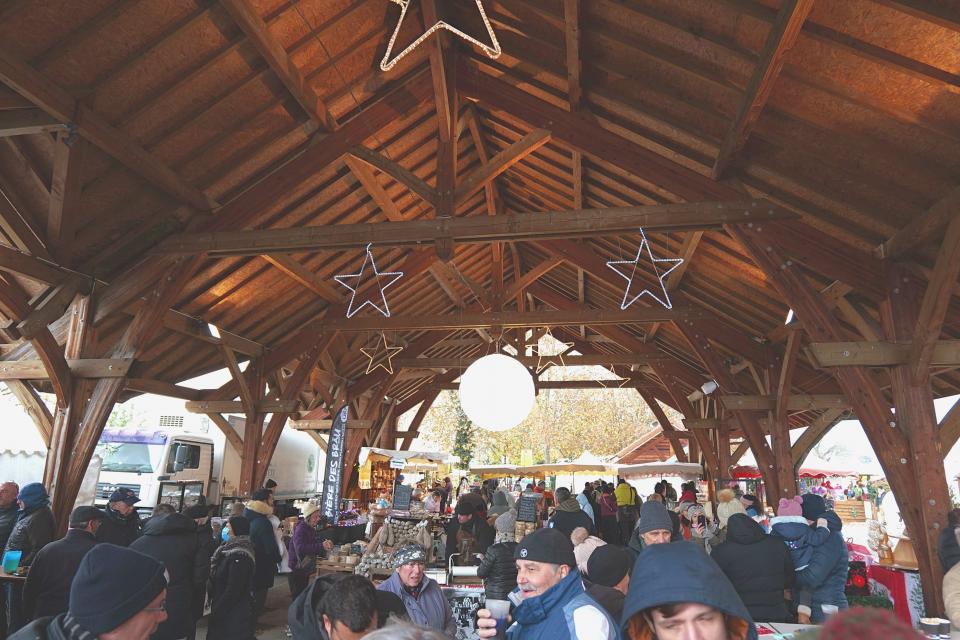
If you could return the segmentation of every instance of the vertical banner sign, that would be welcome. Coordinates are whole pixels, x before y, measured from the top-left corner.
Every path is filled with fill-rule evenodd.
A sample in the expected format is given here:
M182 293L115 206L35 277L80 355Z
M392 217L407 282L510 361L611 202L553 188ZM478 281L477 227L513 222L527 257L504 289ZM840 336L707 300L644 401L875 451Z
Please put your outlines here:
M323 485L322 512L330 523L336 523L339 515L339 501L342 484L343 468L343 460L348 412L349 405L345 404L337 413L334 419L329 436Z

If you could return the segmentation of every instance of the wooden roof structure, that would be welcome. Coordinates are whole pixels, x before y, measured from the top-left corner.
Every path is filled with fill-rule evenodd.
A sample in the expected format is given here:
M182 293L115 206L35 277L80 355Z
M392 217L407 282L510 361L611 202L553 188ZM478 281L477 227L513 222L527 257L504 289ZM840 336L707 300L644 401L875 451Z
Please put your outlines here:
M660 413L660 401L684 413L686 428L657 416L678 457L700 458L715 479L751 446L772 496L796 492L795 464L842 415L862 420L913 531L931 532L917 543L928 598L939 598L934 542L949 502L940 460L960 433L960 413L936 424L930 398L960 392L956 282L960 261L960 10L941 0L482 0L504 53L495 60L442 30L385 72L378 67L403 4L384 0L88 0L13 0L0 7L0 298L3 379L31 412L51 446L47 474L59 515L66 514L113 403L138 392L165 393L209 414L243 455L246 488L261 480L288 416L321 424L345 400L365 429L351 430L348 452L362 445L408 446L438 390L456 381L462 363L507 344L522 350L549 326L586 358L608 364ZM605 263L635 256L643 225L657 255L685 259L667 280L674 308L651 306L647 297L621 312L624 280ZM366 313L345 320L349 294L332 277L359 271L370 241L380 270L406 274L389 291L391 318ZM405 46L441 18L482 40L485 29L474 1L411 0L397 42ZM404 347L402 368L369 372L360 349L382 330ZM177 383L226 365L235 378L222 388L196 392ZM247 414L247 428L239 435L222 416L232 410ZM419 406L410 432L397 434L396 417ZM51 417L36 390L56 392L59 410ZM638 266L637 279L656 285L653 270ZM699 387L713 379L720 391L705 397ZM809 427L791 448L789 428Z

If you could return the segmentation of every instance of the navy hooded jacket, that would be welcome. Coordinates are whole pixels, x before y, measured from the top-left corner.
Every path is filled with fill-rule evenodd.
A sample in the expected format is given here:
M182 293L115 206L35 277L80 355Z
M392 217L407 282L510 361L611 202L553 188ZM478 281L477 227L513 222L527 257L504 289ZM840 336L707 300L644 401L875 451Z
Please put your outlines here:
M638 556L632 573L621 620L624 638L628 638L629 622L632 617L648 609L667 604L694 603L705 605L721 611L729 617L738 618L747 624L746 633L741 637L730 636L734 640L757 640L757 632L749 613L731 583L713 560L697 544L687 541L666 544L651 545Z
M827 521L831 533L826 542L815 548L809 564L806 568L796 573L796 587L812 590L811 613L811 621L815 623L822 622L824 618L821 608L823 604L835 605L840 609L846 609L848 605L845 595L845 588L849 567L849 558L846 543L841 533L842 523L838 515L832 511L828 511L822 515Z
M620 636L616 621L611 618L604 608L586 593L580 573L574 569L563 579L540 595L523 600L512 613L514 622L507 630L507 640L619 640ZM603 634L602 627L606 627L606 635ZM584 607L588 609L577 612Z

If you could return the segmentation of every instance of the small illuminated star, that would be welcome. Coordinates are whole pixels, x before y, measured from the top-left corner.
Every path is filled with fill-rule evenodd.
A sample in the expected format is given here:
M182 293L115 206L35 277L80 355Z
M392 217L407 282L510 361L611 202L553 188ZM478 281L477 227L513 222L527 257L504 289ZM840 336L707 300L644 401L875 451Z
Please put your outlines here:
M367 244L364 261L360 271L355 274L333 276L336 281L350 290L352 294L345 317L350 318L365 306L370 305L387 318L391 315L384 291L404 275L403 272L378 272L371 249L371 244ZM373 283L370 287L369 295L374 295L374 289L379 293L379 297L382 302L382 308L368 296L359 306L354 307L358 291L367 292L367 285L372 279ZM385 283L381 283L381 278L388 278ZM347 284L351 280L355 281L355 285Z
M537 374L541 373L544 369L551 365L556 366L566 366L562 356L569 351L574 346L574 342L561 342L555 338L549 328L543 337L549 337L560 344L562 348L557 354L543 354L538 342L533 348L538 358L536 369Z
M610 373L617 377L613 379L598 379L597 381L605 388L622 388L631 381L630 378L621 378L616 372L612 366L608 366Z
M360 351L370 360L366 369L366 374L370 373L379 367L384 369L388 374L392 375L393 371L392 358L405 349L401 346L390 346L387 342L385 335L381 332L380 338L372 351L362 347ZM379 361L374 364L375 359Z
M440 20L430 26L415 40L402 51L391 59L391 56L396 39L400 31L410 5L415 0L390 0L401 7L401 13L396 26L389 40L388 45L380 65L381 70L386 72L393 68L399 61L438 30L445 29L477 46L489 57L495 59L499 57L502 52L500 45L485 11L481 0L475 0L476 4L490 40L491 44L484 43L444 21Z
M673 309L664 281L667 276L683 262L683 258L664 258L658 259L653 256L651 246L641 227L640 232L642 239L635 258L631 260L608 261L606 265L627 280L627 284L621 304L621 310L625 310L644 294L648 295L668 309ZM634 296L630 297L638 262L645 250L655 274L659 282L662 293L662 297L646 288ZM670 267L661 272L658 267L658 263L670 263ZM630 268L621 269L620 264Z

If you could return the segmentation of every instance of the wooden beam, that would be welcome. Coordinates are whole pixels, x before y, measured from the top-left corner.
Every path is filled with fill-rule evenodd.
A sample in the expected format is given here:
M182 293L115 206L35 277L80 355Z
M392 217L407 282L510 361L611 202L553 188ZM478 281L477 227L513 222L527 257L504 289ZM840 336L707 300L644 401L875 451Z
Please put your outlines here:
M245 377L244 372L239 368L239 363L233 350L222 344L220 349L225 363L233 379L238 384L240 401L243 411L249 421L257 412L255 395L256 391L251 389ZM219 412L222 410L218 409L213 411Z
M200 400L202 396L202 391L158 380L142 378L128 378L126 382L126 389L137 392L187 400Z
M804 411L834 408L849 408L849 403L844 395L829 395L791 394L787 399L784 409L790 411ZM743 395L739 394L733 395L720 395L720 400L729 410L766 411L776 411L778 397L774 395Z
M47 329L48 325L64 315L78 292L78 287L73 281L62 285L52 287L45 292L27 316L16 324L17 331L24 337L32 338Z
M32 419L45 445L49 449L51 445L51 439L53 428L53 416L33 386L26 382L19 380L8 380L4 383L15 397L23 409Z
M454 129L454 97L448 75L453 70L448 70L445 64L446 53L444 49L446 35L442 30L435 35L433 42L427 44L437 114L439 135L440 141L446 143L452 140ZM434 0L422 0L421 9L425 30L441 20L441 15Z
M212 256L273 254L282 252L361 249L371 242L380 247L404 247L449 240L458 244L503 241L546 240L634 232L639 225L649 232L713 229L725 225L794 218L794 214L763 201L737 201L638 206L613 208L416 220L401 222L351 224L310 227L213 232L191 232L172 236L157 247L157 254L183 254L206 253Z
M403 435L403 440L400 446L400 450L408 450L412 445L413 440L419 433L419 428L422 422L439 393L439 391L433 391L427 393L420 405L416 414L411 422L408 426L407 431L398 435Z
M568 97L571 111L579 110L582 97L581 72L582 67L580 49L580 0L563 0L563 7L566 63L568 86Z
M14 194L0 190L0 231L16 249L33 256L47 260L53 259L41 239L42 233L37 230L30 220L25 217L21 210L23 206Z
M242 455L243 451L243 441L230 422L219 413L207 413L208 418L221 430L230 446L238 455Z
M191 413L222 413L245 414L244 403L237 401L187 401L184 408ZM266 400L255 404L254 409L260 415L277 412L290 413L296 410L298 401L288 401Z
M798 494L797 475L794 470L795 465L792 458L789 417L790 402L798 397L791 393L802 336L800 331L795 330L789 333L777 381L774 409L770 412L769 429L771 437L771 446L777 467L782 496L789 498Z
M453 199L455 207L460 205L475 193L497 177L538 149L549 142L551 138L550 132L543 129L536 129L499 153L461 182L455 189Z
M387 158L382 154L362 146L358 146L350 149L350 155L383 172L414 193L432 207L437 206L438 196L437 191L413 173L400 165L396 162Z
M93 277L70 271L55 263L37 257L16 249L0 245L0 271L11 273L28 278L37 282L52 284L59 284L69 282L73 282L79 285L84 285L86 292L90 289L94 281Z
M814 365L823 368L856 366L885 367L907 364L914 348L913 343L902 343L862 341L856 342L843 341L826 343L814 342L809 345L808 352ZM937 366L960 366L960 340L942 340L934 342L930 357L930 364Z
M880 245L876 252L878 257L886 259L899 258L908 254L933 240L945 229L950 222L956 218L960 209L960 186L957 186L935 203L921 215L910 218L908 223L892 237Z
M653 395L645 391L638 389L638 392L644 401L656 417L664 434L677 432L661 406ZM688 458L686 452L683 448L682 443L675 439L669 440L672 448L679 462L687 462Z
M296 260L292 256L284 254L269 254L260 256L269 263L281 271L299 284L331 303L338 304L343 301L340 294L330 283L322 279Z
M564 366L610 366L615 365L626 366L648 364L652 362L664 362L670 360L669 356L655 357L631 354L621 355L589 354L563 356ZM480 353L475 356L463 357L397 357L392 360L395 367L415 369L464 369L486 354ZM541 359L535 356L520 356L514 358L525 366L536 366ZM560 367L560 360L558 356L544 356L543 361L549 360Z
M960 205L948 226L940 247L935 264L920 306L915 325L911 335L912 345L908 366L912 380L916 383L929 378L929 369L933 356L960 272Z
M809 453L832 427L849 413L844 408L833 408L825 411L808 426L792 446L791 451L796 471L799 472L799 468Z
M66 361L73 377L93 379L121 377L125 377L132 363L130 359L71 359ZM18 361L0 361L0 380L41 380L49 377L44 364L41 360L20 360Z
M940 439L942 453L947 456L960 437L960 402L956 402L953 406L940 422L938 428Z
M57 132L66 129L66 125L39 108L0 110L0 137L5 137Z
M730 462L731 466L736 465L743 456L749 449L749 442L744 439L730 455Z
M79 204L82 188L82 172L84 167L85 141L69 132L63 131L57 134L54 144L53 163L53 172L46 228L48 247L63 265L71 262L77 222L81 213Z
M200 211L207 211L216 207L217 203L194 187L123 132L109 123L106 119L69 93L52 82L38 71L6 49L0 49L0 79L60 122L72 122L77 133L157 188Z
M804 23L814 4L814 0L784 0L775 20L771 26L754 71L746 87L742 101L733 122L722 143L712 171L713 179L719 179L729 165L736 153L743 147L757 122L764 107L771 94L789 51L795 44Z
M563 258L559 256L547 258L530 268L516 279L514 283L503 292L503 299L507 300L524 292L526 288L543 276L564 262Z
M293 429L304 431L329 431L332 427L333 419L305 419L303 420L290 420L288 424ZM349 419L347 425L349 429L361 429L365 430L370 428L375 425L373 420L363 420Z
M669 291L673 291L677 290L683 277L691 262L694 254L701 241L704 231L690 231L685 236L678 257L682 258L683 262L675 269L668 274L665 280L665 285ZM655 324L650 327L645 336L645 341L649 342L654 339L662 324Z

